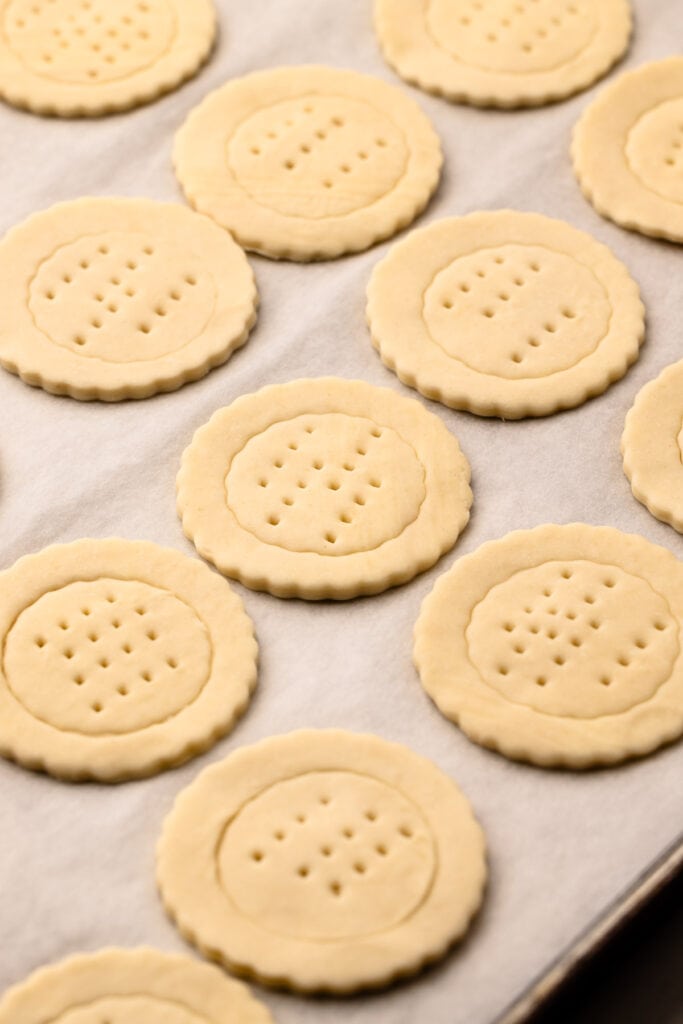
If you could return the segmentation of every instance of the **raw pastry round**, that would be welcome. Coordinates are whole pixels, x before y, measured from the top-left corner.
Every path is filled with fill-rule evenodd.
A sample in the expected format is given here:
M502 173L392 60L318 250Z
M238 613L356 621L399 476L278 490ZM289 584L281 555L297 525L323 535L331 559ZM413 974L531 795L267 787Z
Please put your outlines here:
M644 312L637 286L626 269L604 245L564 222L531 213L502 210L446 219L416 231L395 245L374 270L368 289L367 313L373 342L385 364L406 384L451 407L508 419L545 415L577 405L598 394L623 375L636 358L644 335Z
M626 51L631 33L631 12L628 0L521 0L517 3L506 0L375 0L376 31L386 60L405 80L453 101L507 108L544 104L564 98L588 87L605 73Z
M584 112L574 130L572 152L575 173L585 195L600 214L631 230L675 242L683 242L683 56L676 56L650 63L623 74L605 88Z
M642 756L679 737L683 731L683 664L680 641L683 612L683 566L671 553L640 538L609 528L574 524L566 526L544 525L533 530L514 532L459 560L438 582L424 603L415 630L415 660L423 685L438 707L474 741L512 758L541 765L586 768Z
M178 507L185 532L202 556L215 564L220 571L252 588L287 597L343 599L378 592L407 581L436 562L453 545L468 520L471 501L469 465L458 444L439 419L416 402L362 382L323 377L267 387L220 410L196 434L184 454L178 478Z
M669 366L655 380L648 383L640 392L627 416L621 445L625 472L630 482L634 496L658 519L671 525L679 532L683 533L683 361Z
M153 774L198 755L229 731L246 706L256 683L256 640L241 601L224 581L195 560L151 543L113 540L85 540L49 548L25 557L0 575L0 754L30 768L72 780L93 779L112 782Z
M481 901L486 873L483 835L462 792L435 765L406 748L371 736L335 730L307 730L271 738L233 753L228 759L207 769L180 796L166 822L158 850L158 881L165 908L188 940L230 968L263 981L300 990L345 993L386 984L440 957L466 930Z
M8 990L0 1001L0 1024L162 1024L273 1024L273 1018L264 1005L254 999L244 984L228 977L216 967L201 963L184 956L165 953L151 949L112 949L74 956L57 964L39 969L26 980Z
M171 90L196 73L209 54L216 34L216 18L212 0L0 0L0 97L11 104L40 114L66 116L95 116L123 110L148 102Z
M253 275L243 251L211 221L181 206L143 199L89 198L63 203L39 213L12 229L0 244L0 296L3 311L0 327L0 364L32 385L83 400L98 399L109 401L146 397L156 392L173 390L206 374L245 342L256 318L257 295Z
M230 230L241 245L271 257L298 260L325 259L364 249L402 229L422 211L437 185L442 161L440 143L428 119L411 99L394 87L368 75L318 66L304 66L262 71L231 81L205 98L192 113L176 137L174 159L177 175L191 204Z

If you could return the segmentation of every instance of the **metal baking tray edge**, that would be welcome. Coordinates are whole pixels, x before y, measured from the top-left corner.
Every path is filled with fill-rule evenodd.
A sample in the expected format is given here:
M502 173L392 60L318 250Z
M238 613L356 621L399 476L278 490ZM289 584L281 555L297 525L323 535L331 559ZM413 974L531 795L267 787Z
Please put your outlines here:
M523 1024L557 994L563 985L575 974L599 951L658 893L671 883L679 872L683 872L683 831L660 857L637 877L633 884L584 929L570 946L551 962L550 966L532 981L522 994L497 1017L491 1024Z

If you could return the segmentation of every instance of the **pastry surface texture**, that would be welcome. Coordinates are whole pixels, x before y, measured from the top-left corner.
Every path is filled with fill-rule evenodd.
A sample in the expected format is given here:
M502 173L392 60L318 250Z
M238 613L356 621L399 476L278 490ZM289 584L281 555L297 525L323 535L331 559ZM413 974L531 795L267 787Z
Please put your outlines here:
M624 470L630 482L634 496L658 519L670 525L683 534L683 361L667 367L656 379L643 386L627 416L621 445Z
M120 949L110 948L95 953L73 956L57 964L39 969L22 982L9 989L0 1000L0 1024L105 1024L273 1024L273 1018L264 1005L254 999L245 985L228 977L216 967L201 963L184 956L165 953L148 948Z
M257 295L253 275L243 251L211 221L181 206L143 199L89 198L63 203L34 215L11 230L0 243L0 292L4 310L0 326L0 364L32 385L83 400L115 401L174 390L226 361L234 350L245 343L256 318Z
M193 206L230 230L240 244L270 257L297 260L327 259L364 249L393 234L414 220L426 205L438 182L442 160L440 143L429 121L414 101L397 88L367 74L318 66L303 66L261 71L233 80L207 96L190 115L175 138L174 161L179 181Z
M675 56L649 63L621 75L603 89L583 113L574 130L572 145L572 157L576 176L586 197L601 215L628 229L674 242L683 243L683 56Z
M456 722L469 738L508 757L547 767L589 768L647 754L683 733L683 663L680 640L683 617L683 565L669 552L638 537L609 528L574 524L567 526L548 525L507 535L460 559L451 570L441 577L423 605L415 632L415 661L424 687L445 716Z
M408 82L457 102L505 108L540 105L559 100L586 88L606 73L628 47L632 24L629 0L567 0L523 0L517 4L504 0L375 0L375 22L379 43L387 62Z
M379 592L413 578L451 548L467 522L472 498L469 465L454 436L417 402L361 381L321 378L271 386L241 398L219 411L198 431L184 453L177 482L178 508L185 532L200 553L224 573L250 587L284 597L344 599Z
M3 653L0 669L0 754L25 766L71 780L117 781L154 774L197 755L229 731L246 706L256 682L257 648L252 625L239 599L226 582L196 560L150 543L113 540L81 540L26 556L0 575L0 633Z
M396 244L375 267L368 289L367 315L373 343L385 364L406 384L451 407L509 419L546 415L577 405L598 394L622 376L637 357L644 335L644 311L637 286L622 263L603 245L568 224L536 214L504 210L445 219L415 231Z
M165 824L158 850L158 880L165 907L187 939L230 968L268 983L304 991L345 993L386 984L441 956L466 930L481 901L486 874L483 834L462 792L435 765L402 746L371 736L336 730L305 730L267 739L238 751L205 771L181 794Z
M216 33L216 14L211 0L0 0L0 97L10 104L39 114L71 117L96 116L116 112L146 103L171 90L196 73L209 55Z

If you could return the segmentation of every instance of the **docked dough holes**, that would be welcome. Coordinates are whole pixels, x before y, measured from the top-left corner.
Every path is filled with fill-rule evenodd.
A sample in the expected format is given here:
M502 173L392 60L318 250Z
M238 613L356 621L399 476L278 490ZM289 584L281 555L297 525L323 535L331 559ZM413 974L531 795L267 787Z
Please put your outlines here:
M481 900L486 871L483 836L467 802L453 782L430 763L405 748L373 737L338 731L304 731L269 739L240 751L202 774L180 797L166 823L159 848L158 879L166 908L189 940L227 965L266 981L308 991L344 992L385 984L441 954L464 933Z
M127 199L83 199L56 206L32 217L9 232L0 245L0 293L4 298L5 314L0 332L0 361L5 368L50 391L82 399L117 400L171 390L206 373L244 343L255 320L257 297L253 276L242 250L213 223L177 205Z
M114 4L106 0L0 0L0 96L10 103L43 114L70 116L97 115L121 110L152 100L194 74L205 60L215 37L215 13L211 0L119 0Z
M240 911L257 923L288 938L328 941L358 938L395 926L419 907L432 884L436 868L434 842L420 809L391 785L350 771L316 771L278 782L243 807L228 826L216 853L221 884ZM296 896L297 914L291 914L291 904L281 898L287 890Z
M647 64L622 75L604 89L585 111L575 128L572 151L575 172L584 193L600 214L627 228L675 242L683 242L683 57L672 57Z
M636 357L644 334L644 314L637 287L624 267L603 245L567 224L534 214L500 210L444 220L414 232L395 246L375 268L368 289L368 319L374 344L386 364L407 384L451 407L509 418L547 414L579 404L602 390L623 374Z
M375 17L379 41L387 61L408 81L453 100L488 106L515 107L549 103L585 89L606 72L625 52L631 32L631 15L628 0L606 0L598 5L588 0L520 0L516 4L506 0L375 0Z
M263 542L292 551L341 556L374 548L399 535L418 516L425 497L424 469L413 448L393 428L378 426L372 419L333 412L324 414L306 415L277 422L249 440L235 456L226 477L226 499L240 525Z
M627 416L621 445L624 470L630 482L634 496L657 518L671 525L679 532L683 531L683 362L678 362L668 367L654 380L648 383L639 393Z
M128 1024L132 1021L143 1021L147 1024L239 1024L273 1024L273 1019L265 1006L253 998L245 985L226 977L219 969L182 956L146 949L108 949L96 953L76 956L36 971L25 980L8 990L0 1001L0 1024L45 1024Z
M182 186L192 204L230 230L243 245L272 257L303 260L329 258L367 247L401 229L422 211L437 184L442 160L439 142L427 118L405 94L377 79L354 72L311 66L261 71L231 82L209 95L192 113L178 134L175 147L175 167Z
M158 771L195 755L226 733L246 705L256 680L256 647L250 622L231 589L195 561L151 544L110 540L82 541L29 556L3 574L0 607L3 655L0 677L0 702L3 708L0 752L28 766L70 778L97 778L112 781Z
M587 767L645 754L680 735L683 730L683 669L681 665L680 629L683 612L683 568L671 554L643 540L611 529L574 525L541 527L486 544L443 576L423 605L416 629L415 660L424 686L441 710L476 741L512 757L540 764Z
M185 531L200 552L226 574L252 587L285 596L346 598L380 591L407 580L434 563L454 543L468 519L471 501L469 466L456 441L437 418L412 401L364 383L330 378L281 384L241 398L216 414L198 431L184 455L178 479L178 505Z

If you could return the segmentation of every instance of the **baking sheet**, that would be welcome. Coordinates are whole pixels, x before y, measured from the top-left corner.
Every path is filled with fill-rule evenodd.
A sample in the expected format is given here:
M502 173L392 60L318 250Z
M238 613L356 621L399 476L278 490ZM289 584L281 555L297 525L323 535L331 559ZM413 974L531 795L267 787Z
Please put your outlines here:
M682 354L680 248L631 235L600 219L579 193L567 160L571 127L596 90L547 109L502 114L453 106L405 86L434 121L444 143L446 167L441 189L420 223L481 208L516 207L565 218L610 245L639 281L648 310L649 335L639 363L610 392L574 411L543 420L505 424L429 406L457 435L472 464L475 501L472 521L457 547L432 570L396 592L340 605L288 602L242 590L263 651L260 687L250 710L233 734L200 759L151 780L115 787L69 786L0 762L0 989L63 955L113 944L184 948L154 894L154 849L162 820L178 792L204 767L243 743L302 726L338 726L372 732L411 745L455 777L474 804L490 844L491 882L484 909L466 943L440 966L386 993L339 1002L264 993L279 1024L489 1024L671 845L683 822L683 744L619 769L576 775L514 765L469 743L429 702L411 665L411 632L422 598L458 556L509 530L548 521L606 523L641 534L681 554L683 540L633 501L617 452L623 419L639 387ZM266 383L328 373L365 379L409 395L371 349L364 321L364 290L371 269L388 244L361 255L322 265L298 266L253 259L262 299L261 319L247 346L209 377L172 395L111 406L54 398L0 372L0 566L47 544L85 536L146 538L193 554L175 516L174 480L181 452L198 426L223 404ZM141 111L91 122L50 122L0 106L0 230L58 200L89 194L138 195L182 201L170 167L171 134L201 97L228 77L280 63L321 62L365 70L397 83L379 55L372 32L370 0L220 0L221 40L209 66L182 90ZM681 35L679 0L636 0L637 30L627 67L672 53Z

